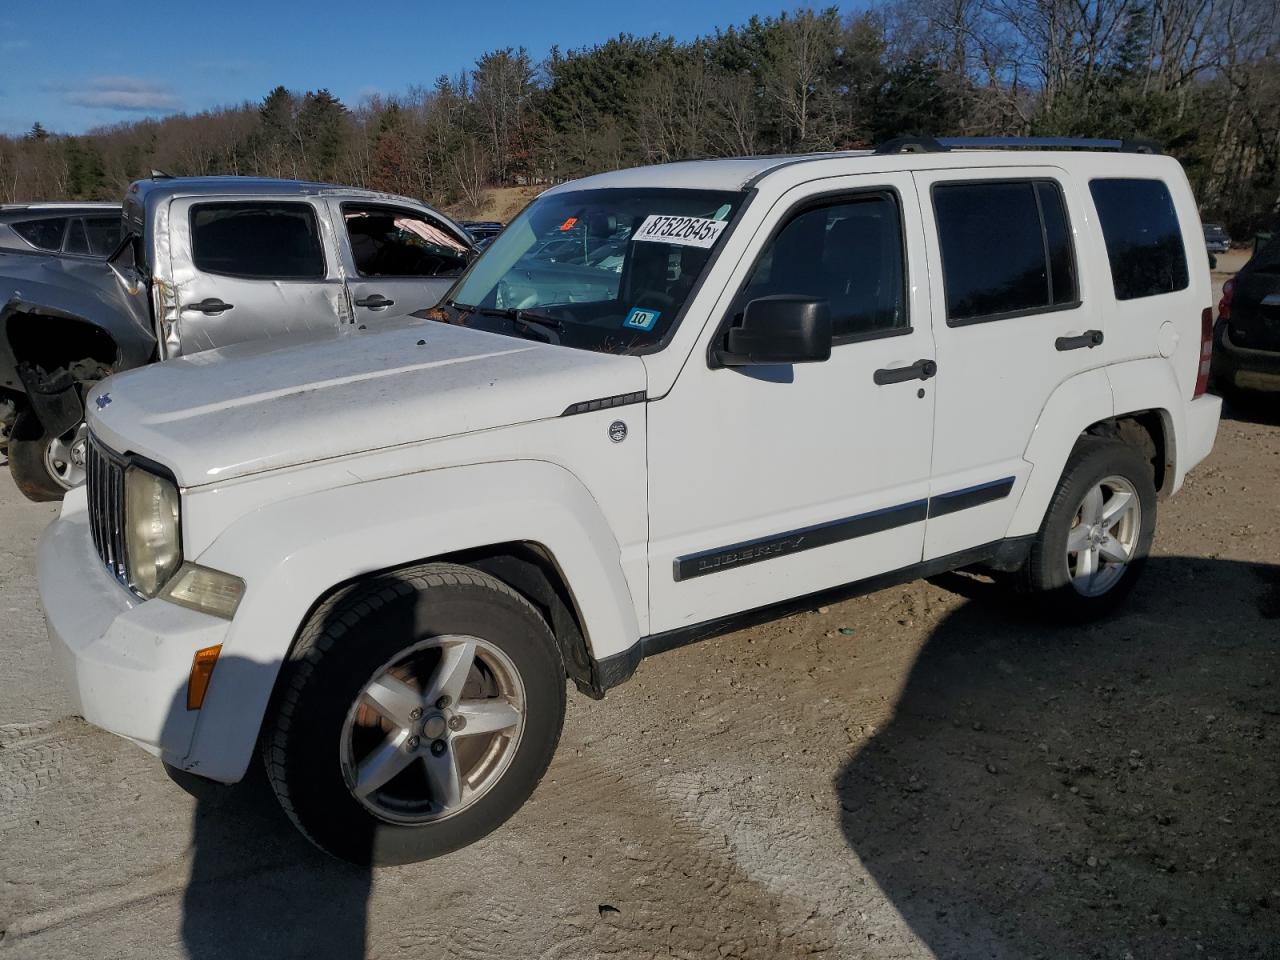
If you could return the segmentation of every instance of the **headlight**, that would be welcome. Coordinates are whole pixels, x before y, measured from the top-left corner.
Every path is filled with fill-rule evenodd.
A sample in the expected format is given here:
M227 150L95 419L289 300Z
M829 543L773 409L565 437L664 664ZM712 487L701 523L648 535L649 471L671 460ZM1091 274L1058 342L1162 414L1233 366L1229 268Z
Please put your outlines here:
M181 562L181 550L179 524L179 494L173 483L140 467L129 467L125 476L125 512L127 571L132 587L145 598L153 598L177 570Z

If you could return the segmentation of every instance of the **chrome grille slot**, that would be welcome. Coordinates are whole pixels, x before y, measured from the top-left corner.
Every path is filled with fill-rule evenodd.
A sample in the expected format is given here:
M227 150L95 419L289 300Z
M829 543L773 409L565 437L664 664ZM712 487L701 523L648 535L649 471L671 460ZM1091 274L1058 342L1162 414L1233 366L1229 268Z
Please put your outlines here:
M125 561L124 478L126 466L124 459L107 448L91 435L88 444L87 492L91 530L95 548L100 558L115 578L125 586L129 586Z

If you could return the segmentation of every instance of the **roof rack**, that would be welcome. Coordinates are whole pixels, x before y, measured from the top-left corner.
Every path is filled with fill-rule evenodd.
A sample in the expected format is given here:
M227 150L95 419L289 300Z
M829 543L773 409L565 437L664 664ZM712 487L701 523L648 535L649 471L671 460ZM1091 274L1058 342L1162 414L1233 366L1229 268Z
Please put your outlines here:
M1001 149L1108 150L1120 152L1158 155L1163 152L1160 146L1152 141L1136 139L1107 139L1064 137L1022 137L1000 136L974 137L951 137L905 136L889 140L875 148L875 154L921 153L948 152L952 150L979 149Z

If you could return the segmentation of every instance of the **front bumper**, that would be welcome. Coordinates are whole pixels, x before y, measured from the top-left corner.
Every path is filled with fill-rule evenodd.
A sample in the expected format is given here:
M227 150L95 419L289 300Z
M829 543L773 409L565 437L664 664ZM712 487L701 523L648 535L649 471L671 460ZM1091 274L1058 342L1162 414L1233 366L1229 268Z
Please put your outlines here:
M1280 391L1280 351L1258 350L1237 345L1231 340L1226 323L1219 321L1215 331L1212 371L1215 381L1224 386L1250 390Z
M190 750L198 712L186 710L186 688L195 651L224 642L230 622L161 600L140 601L113 578L95 552L90 531L85 487L67 493L60 517L45 530L38 547L39 590L56 662L86 721L134 742L168 762L179 766Z

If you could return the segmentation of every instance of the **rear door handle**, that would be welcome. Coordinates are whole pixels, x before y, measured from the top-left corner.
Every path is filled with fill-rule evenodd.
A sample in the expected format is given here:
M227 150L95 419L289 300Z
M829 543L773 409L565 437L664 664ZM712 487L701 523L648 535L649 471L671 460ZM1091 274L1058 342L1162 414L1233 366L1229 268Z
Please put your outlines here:
M375 310L385 308L394 304L394 300L389 299L381 295L376 293L354 301L356 306L364 307Z
M183 305L182 309L185 311L197 311L207 315L217 315L221 313L234 308L234 304L229 304L217 298L207 298L199 302Z
M931 359L921 359L908 366L893 368L882 368L875 371L873 376L874 382L878 385L884 385L914 380L928 380L937 374L937 363Z
M1089 330L1080 335L1058 337L1055 341L1055 348L1059 351L1065 351L1084 348L1092 349L1102 344L1104 337L1103 332L1099 330Z

